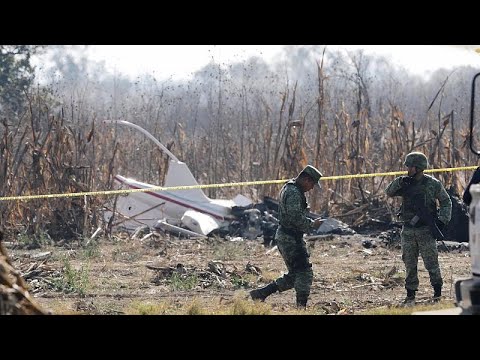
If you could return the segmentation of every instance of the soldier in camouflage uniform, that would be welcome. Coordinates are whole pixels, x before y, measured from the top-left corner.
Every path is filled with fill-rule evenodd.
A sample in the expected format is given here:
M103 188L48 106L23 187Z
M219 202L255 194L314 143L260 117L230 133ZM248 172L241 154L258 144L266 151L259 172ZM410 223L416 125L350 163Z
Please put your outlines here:
M313 276L312 265L309 261L309 256L303 236L303 234L319 227L323 220L321 219L312 220L307 217L308 212L308 205L306 200L305 193L311 190L315 185L319 185L319 181L322 175L314 166L307 165L300 173L297 177L287 182L282 188L280 192L279 207L279 226L276 231L275 238L278 249L283 258L288 270L288 273L277 279L265 287L250 291L251 299L264 301L267 296L278 291L282 292L294 288L296 292L296 303L298 308L305 309L310 292Z
M439 301L443 283L439 265L436 241L427 225L421 220L415 223L414 219L416 214L415 203L420 198L428 210L436 219L436 224L441 231L450 220L452 205L450 198L441 182L433 177L423 173L428 166L428 161L425 155L419 152L412 152L406 156L404 164L408 169L408 176L401 176L394 179L385 190L388 197L402 196L403 200L401 214L401 219L404 223L401 234L402 248L402 259L406 268L405 286L407 294L403 304L410 305L415 304L415 294L418 289L419 282L417 268L419 254L421 254L425 267L429 274L431 284L434 290L433 301ZM440 206L437 216L437 199Z

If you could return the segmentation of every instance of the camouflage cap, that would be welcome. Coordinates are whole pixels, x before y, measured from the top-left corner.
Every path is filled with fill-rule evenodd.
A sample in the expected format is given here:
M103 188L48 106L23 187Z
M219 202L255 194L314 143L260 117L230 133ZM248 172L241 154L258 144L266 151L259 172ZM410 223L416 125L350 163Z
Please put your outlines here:
M319 170L312 166L311 165L307 165L300 173L299 175L303 173L305 173L311 177L314 181L314 182L318 183L320 179L323 175L322 174Z

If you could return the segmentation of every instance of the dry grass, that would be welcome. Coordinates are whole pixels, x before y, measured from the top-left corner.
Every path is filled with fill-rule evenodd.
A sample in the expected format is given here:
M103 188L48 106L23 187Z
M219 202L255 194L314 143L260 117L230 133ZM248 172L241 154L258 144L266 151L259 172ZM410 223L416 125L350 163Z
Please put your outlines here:
M365 311L360 311L355 314L359 315L409 315L415 312L420 312L440 310L449 309L455 306L451 301L445 301L445 300L437 303L421 304L409 307L398 306L384 307L369 310Z
M52 255L44 265L48 272L27 279L31 292L40 306L60 314L79 313L83 314L206 315L311 315L408 314L414 311L436 309L440 306L451 307L454 299L453 284L456 279L469 276L471 267L470 258L464 253L441 253L439 258L444 280L444 300L439 304L420 303L416 308L399 308L398 304L405 298L404 279L405 275L400 250L378 247L369 255L363 252L361 243L365 236L336 236L330 240L318 242L311 251L314 275L311 293L306 311L297 311L295 304L295 293L293 289L285 292L272 294L264 303L251 301L248 291L266 284L286 271L283 261L277 252L266 253L265 246L255 241L246 241L244 245L250 249L250 256L222 262L228 273L211 277L205 276L213 259L213 245L207 240L176 240L171 242L167 252L159 255L157 249L141 246L137 249L139 260L134 262L110 256L120 248L130 248L130 244L100 241L98 245L101 256L85 259L81 249L73 256L72 250L51 246ZM51 276L65 276L65 255L70 253L69 264L71 271L78 275L81 269L89 268L88 286L83 293L66 288L56 288L42 283L42 277L53 283ZM30 256L42 250L10 249L15 266L22 272L37 262ZM420 287L417 296L419 302L427 301L432 294L427 272L419 260ZM175 268L182 263L182 276L175 278L167 274L156 282L157 272L145 266L153 263L162 268ZM262 272L260 276L244 272L248 263L259 268ZM395 272L386 280L386 274L395 267ZM189 283L194 274L196 279L195 284ZM191 255L195 247L195 256Z
M163 315L167 314L169 310L170 304L166 302L154 303L150 301L145 302L136 300L131 302L123 312L127 315Z

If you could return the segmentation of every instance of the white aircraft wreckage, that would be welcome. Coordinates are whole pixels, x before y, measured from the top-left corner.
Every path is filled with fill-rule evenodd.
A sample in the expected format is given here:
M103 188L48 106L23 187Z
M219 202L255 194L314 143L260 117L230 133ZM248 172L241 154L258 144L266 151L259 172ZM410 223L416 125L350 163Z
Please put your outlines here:
M240 237L254 240L262 236L265 245L273 245L273 240L278 224L277 216L278 204L273 198L265 197L263 203L255 204L248 198L240 194L231 200L208 198L200 187L195 189L163 190L157 190L127 193L111 199L106 206L103 218L114 228L118 228L130 231L134 231L146 226L184 237L204 237L214 234L222 236ZM154 142L169 159L165 181L162 187L191 186L199 185L187 165L179 160L162 144L146 130L135 124L121 120L104 120L104 123L130 127L139 131ZM116 174L113 186L117 189L153 189L159 186L141 182ZM331 224L324 224L317 230L317 234L335 233L340 234L354 232L345 224L339 226L338 221ZM311 218L316 218L320 215L310 213Z
M237 195L233 200L212 199L205 195L201 189L149 191L130 193L118 196L116 200L112 200L104 214L106 222L112 221L113 226L132 231L141 226L147 226L151 228L159 228L165 231L175 232L189 236L205 236L218 229L229 227L239 217L232 213L232 208L248 208L253 206L252 201L243 195ZM169 158L169 164L165 179L164 187L199 185L187 165L179 160L162 144L149 133L139 126L123 120L105 120L104 123L108 123L127 126L139 130L156 144ZM158 186L137 181L117 174L114 179L114 187L118 189L143 189L154 188ZM254 232L261 236L262 230L259 228Z

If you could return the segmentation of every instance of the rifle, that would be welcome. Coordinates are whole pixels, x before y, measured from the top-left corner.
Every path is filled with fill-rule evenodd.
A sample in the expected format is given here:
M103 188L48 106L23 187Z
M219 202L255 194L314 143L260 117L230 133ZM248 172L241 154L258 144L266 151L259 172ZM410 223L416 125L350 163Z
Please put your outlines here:
M429 228L432 235L436 240L443 241L445 238L443 234L436 224L435 218L428 210L423 203L421 198L415 196L414 201L416 210L416 214L410 221L410 225L415 226L419 220L423 221Z
M408 184L405 190L404 194L411 197L413 199L416 215L410 220L409 224L414 227L420 220L428 226L432 235L436 240L442 241L446 238L438 227L436 222L436 218L426 207L424 203L424 199L422 196L418 196L418 194L411 194L412 185L413 181L412 183Z

